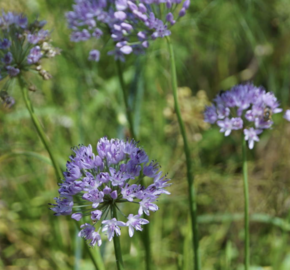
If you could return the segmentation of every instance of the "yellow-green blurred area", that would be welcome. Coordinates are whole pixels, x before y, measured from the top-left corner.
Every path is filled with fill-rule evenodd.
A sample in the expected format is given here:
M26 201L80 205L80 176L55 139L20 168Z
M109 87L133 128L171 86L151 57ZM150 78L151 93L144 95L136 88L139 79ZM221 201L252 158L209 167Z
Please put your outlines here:
M243 198L241 150L241 134L235 131L227 138L216 128L203 122L202 110L221 89L225 90L239 83L250 81L275 93L285 110L289 105L290 67L290 0L193 0L187 15L173 27L171 39L175 48L181 108L188 133L193 161L197 195L201 263L204 270L243 270ZM53 202L53 198L58 196L58 182L48 156L29 117L19 88L16 81L8 92L17 101L10 110L1 106L0 113L0 270L95 269L89 257L85 242L77 236L79 230L70 217L55 217L48 204ZM73 0L0 0L0 8L6 11L24 12L31 20L36 18L48 20L46 29L50 29L54 45L62 50L62 54L42 64L54 77L49 81L42 81L37 74L27 75L27 80L37 89L29 94L59 163L64 171L66 162L72 153L71 147L80 144L96 146L97 142L102 136L127 138L129 131L114 59L103 52L99 64L87 61L89 51L98 45L91 42L71 43L64 14L72 8ZM149 227L152 253L153 269L193 269L193 256L191 241L185 159L171 94L169 56L165 40L160 39L153 42L145 55L128 57L123 67L139 141L151 159L156 159L171 179L170 196L162 195L158 202L159 210L151 214ZM290 195L290 124L284 120L281 115L275 115L273 128L264 132L253 150L248 152L250 197L251 270L290 270L290 228L289 219ZM123 227L121 238L123 257L126 269L145 269L145 253L139 231L132 239ZM113 243L103 238L103 244L100 248L96 246L91 250L100 265L100 269L116 269Z

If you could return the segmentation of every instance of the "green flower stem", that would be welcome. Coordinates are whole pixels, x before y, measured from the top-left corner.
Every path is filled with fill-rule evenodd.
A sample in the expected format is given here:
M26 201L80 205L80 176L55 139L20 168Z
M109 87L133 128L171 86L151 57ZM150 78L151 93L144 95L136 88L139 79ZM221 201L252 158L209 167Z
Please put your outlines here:
M115 255L117 267L118 270L124 270L123 262L122 257L121 247L120 243L120 239L116 234L113 238L115 253ZM117 220L117 210L114 204L111 209L112 213L112 217L115 217Z
M248 179L247 159L247 157L246 153L247 149L246 141L243 139L242 147L243 151L243 175L244 195L244 209L245 207L244 214L244 227L245 233L244 252L244 258L245 270L249 270L250 260L249 241L250 243L249 228L249 198Z
M194 178L193 176L191 155L190 154L190 149L189 147L184 123L182 118L178 100L177 88L177 79L175 61L173 47L170 41L170 37L166 37L169 49L170 57L172 86L173 90L174 102L175 109L177 116L180 129L182 135L186 160L187 172L188 190L189 204L189 208L191 220L193 240L192 245L193 243L194 257L194 264L195 270L200 270L201 268L200 264L199 251L198 229L197 222L197 212L195 191L193 183Z
M146 270L150 270L151 268L151 249L149 233L149 228L150 230L149 224L148 224L144 226L141 236L142 237L142 241L144 245L145 249L146 265ZM143 218L145 218L144 216L143 214Z
M49 154L51 161L55 171L55 173L58 179L62 179L62 175L55 158L53 152L49 146L49 143L43 130L34 112L32 104L29 99L25 81L22 77L18 77L19 81L20 88L21 88L24 100L27 108L31 117L33 123L42 142L46 149ZM88 246L85 242L85 247L96 270L100 269L97 265L101 263L100 262L97 263L95 259L92 254L91 249L90 250ZM77 227L79 228L77 221L76 223ZM102 258L99 258L99 262L101 259Z
M63 178L60 170L58 166L54 155L53 152L49 146L49 144L45 134L39 122L39 121L34 112L32 104L29 99L28 95L28 91L26 87L26 83L22 77L18 77L19 84L22 91L23 97L27 108L29 112L30 116L39 136L49 155L53 165L57 178L59 179Z
M146 225L145 225L142 232L141 237L141 239L143 243L145 250L146 266L146 270L150 270L151 268L151 252L150 235L150 223ZM144 175L141 181L141 185L144 186ZM143 214L143 218L146 218L145 214Z
M131 137L135 139L137 142L137 139L134 130L133 118L132 117L131 108L129 107L128 100L128 94L125 86L122 69L121 63L118 59L116 62L117 64L118 76L122 90L124 102L125 102L125 107L127 119L129 123L129 127L131 135Z

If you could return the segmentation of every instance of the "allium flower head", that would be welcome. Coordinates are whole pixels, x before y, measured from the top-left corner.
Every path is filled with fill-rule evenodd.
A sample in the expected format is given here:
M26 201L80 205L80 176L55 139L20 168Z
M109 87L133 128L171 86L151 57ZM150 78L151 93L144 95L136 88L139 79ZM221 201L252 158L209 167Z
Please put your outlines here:
M158 38L162 38L171 34L169 28L176 23L179 18L185 15L187 9L189 8L190 0L185 0L182 5L182 0L130 0L75 0L73 7L73 11L67 12L66 15L69 27L72 31L71 36L71 41L76 42L85 41L91 38L99 39L106 34L110 36L115 45L115 49L107 53L110 55L114 55L116 60L124 61L124 56L133 52L137 54L143 51L149 46L149 41ZM95 58L96 50L92 50L95 52L89 56L89 60L99 61L99 56Z
M11 77L16 77L22 71L26 71L32 68L37 70L44 79L46 79L50 76L44 76L43 70L39 66L42 58L54 57L59 51L50 45L49 31L42 29L46 23L45 21L40 21L36 20L29 24L27 17L22 14L20 14L9 12L6 13L3 11L0 17L0 80L1 80L8 76ZM39 69L35 69L37 65Z
M118 139L113 139L109 140L105 137L100 139L96 146L97 154L94 153L91 145L73 148L75 155L70 156L70 160L67 163L67 170L63 173L64 179L59 188L59 198L55 198L56 202L51 209L55 212L55 215L71 215L72 219L85 221L81 228L79 235L90 241L90 245L101 244L100 232L105 233L110 242L115 235L121 235L121 227L128 227L130 237L134 235L134 230L142 231L142 226L150 222L140 216L144 213L147 215L158 210L156 202L161 194L170 194L166 189L170 184L168 183L169 179L162 175L158 165L154 160L150 162L148 157L144 150L138 146L134 140L124 142ZM126 217L122 212L126 212L126 204L130 203L135 209L135 213L127 215L127 220L118 220L113 211L122 211L119 217ZM152 183L146 187L141 184L144 177L152 179ZM100 228L96 231L96 226Z
M220 128L220 132L224 132L225 136L229 136L233 130L243 130L245 138L248 142L249 148L252 149L255 141L259 141L258 135L265 129L270 129L273 123L271 116L282 111L279 107L279 103L273 93L267 92L262 87L257 87L249 83L247 84L234 86L233 88L228 91L223 91L218 94L214 100L214 104L205 108L204 117L205 122L212 124L216 123Z

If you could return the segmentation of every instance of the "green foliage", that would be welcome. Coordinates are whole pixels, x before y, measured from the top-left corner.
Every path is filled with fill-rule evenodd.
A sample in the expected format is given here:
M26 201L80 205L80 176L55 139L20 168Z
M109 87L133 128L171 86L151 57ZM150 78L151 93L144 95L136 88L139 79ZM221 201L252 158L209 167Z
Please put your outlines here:
M288 0L263 1L259 0L236 1L216 0L194 0L189 12L173 29L171 39L175 48L179 86L189 86L192 97L203 89L210 100L220 89L227 89L237 83L251 80L276 94L285 109L289 103L289 74L290 60L289 47L290 5ZM17 82L9 90L17 103L10 109L0 108L0 269L44 269L94 269L84 242L76 236L78 231L73 221L68 217L55 217L47 207L57 195L57 182L47 154L37 135L25 107ZM53 29L52 36L54 45L62 49L61 55L46 63L45 68L53 74L53 80L42 81L35 75L29 75L28 80L35 85L37 90L29 94L59 163L64 170L66 161L71 152L70 147L83 143L95 145L99 138L104 136L126 138L129 131L114 60L103 54L99 64L87 61L87 55L93 44L85 43L71 43L63 12L71 9L72 1L11 0L0 2L0 9L24 12L30 17L39 17L47 20L49 28ZM168 119L164 112L170 106L166 97L171 96L169 57L165 40L156 40L146 55L129 57L125 64L125 80L130 93L130 101L134 109L134 119L140 142L151 158L157 159L172 180L171 195L161 197L158 203L160 210L150 216L150 232L154 269L192 269L191 230L189 226L185 159L179 132L167 132L168 126L176 126L176 118ZM226 138L215 128L193 126L203 116L199 114L185 115L190 120L187 124L194 167L199 219L201 259L204 270L220 270L243 269L243 202L241 149L239 133ZM289 225L288 221L290 181L289 143L290 127L279 115L275 120L274 130L267 131L249 155L251 258L252 269L290 270ZM144 259L145 255L139 231L132 239L124 229L120 240L126 269L145 269ZM115 269L113 243L104 241L103 245L90 250L96 260L103 261L103 269Z

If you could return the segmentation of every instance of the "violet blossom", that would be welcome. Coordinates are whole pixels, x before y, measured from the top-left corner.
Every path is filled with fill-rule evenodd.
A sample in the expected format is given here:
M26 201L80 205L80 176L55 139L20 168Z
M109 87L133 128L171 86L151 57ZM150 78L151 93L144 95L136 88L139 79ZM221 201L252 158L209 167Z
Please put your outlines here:
M66 12L65 16L68 22L68 26L72 31L70 38L73 42L85 41L89 39L100 39L103 35L108 34L114 43L115 48L107 53L110 55L114 55L116 60L125 61L124 56L133 52L137 54L144 51L149 46L149 42L157 38L162 38L171 34L170 27L174 25L179 18L184 16L190 4L190 0L160 0L153 1L143 0L138 1L134 0L116 0L112 1L106 0L75 0L72 11ZM99 61L99 54L96 49L91 50L88 60Z
M82 230L78 235L90 241L90 245L101 244L100 232L105 233L111 242L112 238L121 234L121 227L128 227L130 237L134 235L134 230L142 231L142 226L150 222L140 216L143 214L147 215L158 210L157 201L161 194L170 194L166 189L170 184L168 183L169 179L163 176L156 161L150 161L145 151L137 145L134 140L124 142L118 139L113 139L109 140L105 137L99 140L96 147L98 155L94 153L91 145L87 146L81 146L73 148L75 155L72 155L66 166L67 170L63 173L64 177L59 189L59 198L55 198L56 202L51 208L55 213L55 215L71 215L71 218L85 223L81 226ZM135 213L129 213L127 220L121 221L113 212L119 210L126 212L125 203L131 203L135 208ZM143 177L151 178L152 182L147 187L142 184ZM118 217L124 217L123 213ZM100 227L96 230L96 226Z
M128 216L128 220L127 225L129 228L129 236L132 237L134 233L134 229L137 230L142 231L142 229L141 225L148 224L149 222L148 220L141 218L140 219L140 215L135 215L131 214Z
M227 91L222 91L216 96L212 105L207 107L204 112L204 121L212 124L216 123L220 128L220 132L223 132L225 136L229 136L233 130L243 130L245 140L248 141L248 147L253 150L254 142L260 141L258 135L262 133L264 129L269 129L273 125L272 114L280 113L282 110L279 106L277 99L272 92L267 92L261 87L257 87L250 83L242 85L238 85ZM290 113L285 116L286 120Z

